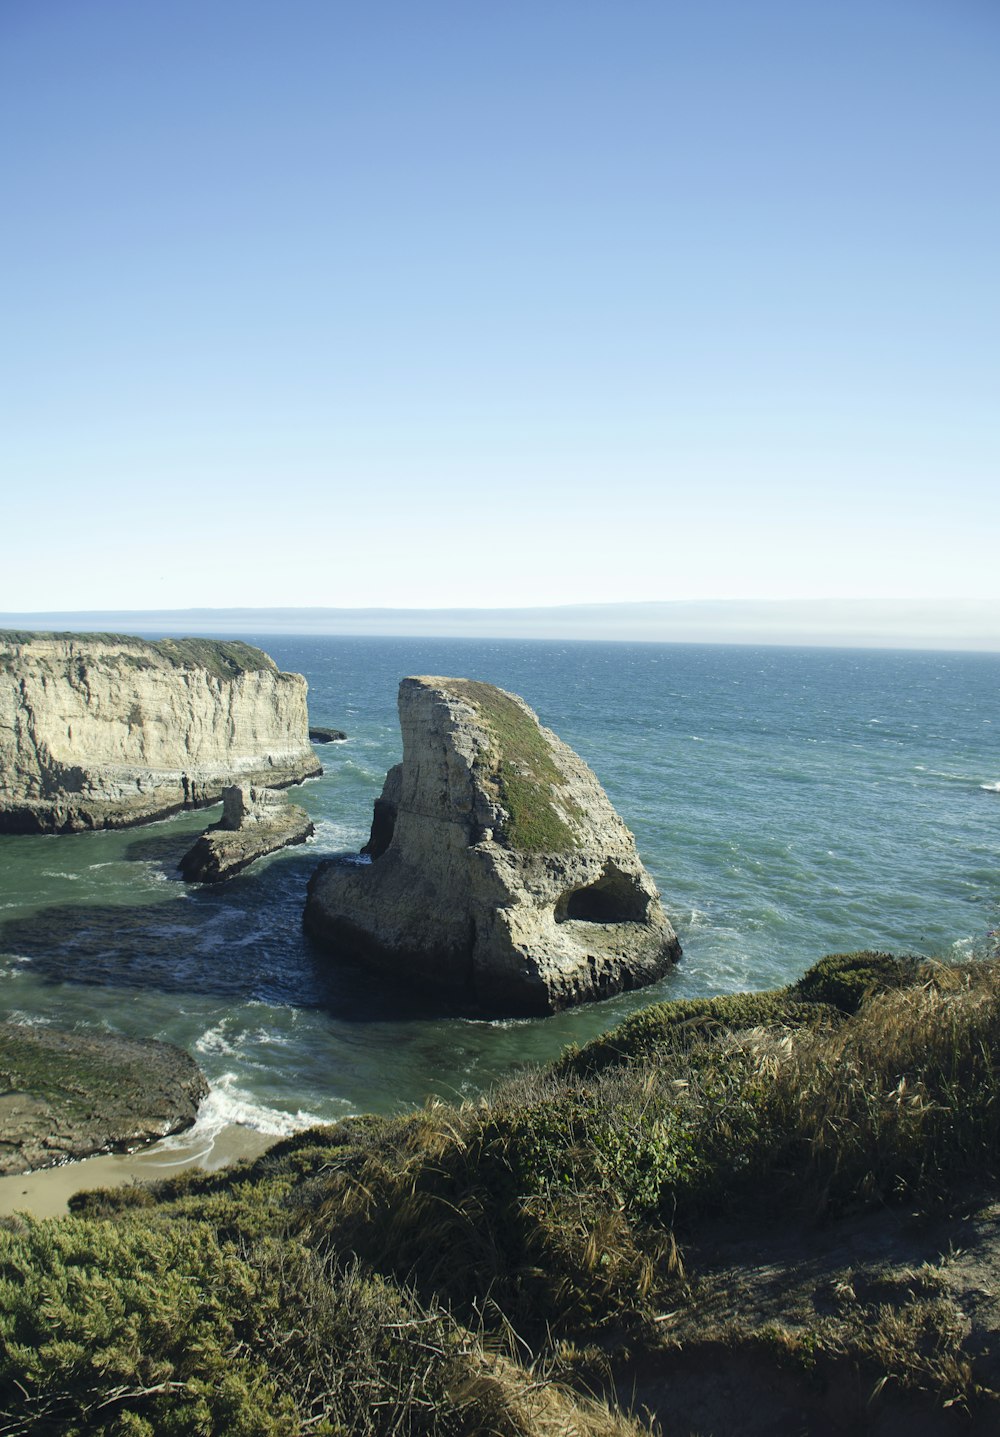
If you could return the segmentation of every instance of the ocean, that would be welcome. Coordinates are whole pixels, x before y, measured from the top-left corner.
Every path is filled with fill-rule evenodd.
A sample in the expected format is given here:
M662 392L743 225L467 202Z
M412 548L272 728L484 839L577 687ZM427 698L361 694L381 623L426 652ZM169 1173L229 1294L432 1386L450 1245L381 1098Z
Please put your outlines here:
M132 830L53 837L0 836L0 1016L172 1040L197 1057L213 1088L199 1121L206 1131L236 1120L277 1135L360 1111L395 1112L429 1098L470 1099L518 1065L547 1060L651 1001L783 985L826 953L871 947L955 960L994 948L1000 895L1000 654L539 641L296 637L244 635L309 680L311 722L344 728L348 742L318 748L326 773L290 793L313 817L318 832L310 844L275 855L219 888L187 889L175 871L178 858L219 811L211 808ZM684 948L678 967L651 988L545 1019L487 1022L458 1017L317 947L301 931L306 883L319 860L360 848L386 771L401 755L395 700L399 677L418 673L460 675L491 681L520 694L593 768L636 839Z

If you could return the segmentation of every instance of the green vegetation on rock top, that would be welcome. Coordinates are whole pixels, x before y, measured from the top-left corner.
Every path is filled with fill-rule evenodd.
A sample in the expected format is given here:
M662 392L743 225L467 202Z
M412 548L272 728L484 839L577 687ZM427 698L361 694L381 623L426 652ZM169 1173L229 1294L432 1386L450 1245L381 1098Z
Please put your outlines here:
M562 852L576 846L576 838L554 801L554 791L565 786L566 779L553 761L549 746L539 726L512 696L488 683L472 680L450 680L448 690L470 702L489 729L496 743L496 769L491 778L498 798L509 815L502 834L512 849L527 853ZM563 805L570 813L576 810L571 799Z
M111 645L132 651L120 656L101 655L102 661L112 661L117 658L139 668L150 665L150 651L177 668L205 670L216 678L229 680L248 672L278 672L275 662L262 650L238 640L214 640L202 638L167 638L156 640L143 639L136 636L105 633L52 633L0 630L0 649L29 646L39 640L58 640L71 644L85 657L88 644Z
M846 1013L856 1013L863 1001L875 993L911 985L916 979L925 960L914 957L897 957L884 952L863 950L842 954L829 955L811 967L789 991L801 1000L812 1003L827 1003Z

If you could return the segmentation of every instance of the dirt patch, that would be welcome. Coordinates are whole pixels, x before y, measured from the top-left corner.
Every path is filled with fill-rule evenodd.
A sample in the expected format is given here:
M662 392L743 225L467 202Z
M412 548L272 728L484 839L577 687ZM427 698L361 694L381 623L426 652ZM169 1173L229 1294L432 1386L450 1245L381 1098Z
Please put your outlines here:
M1000 1427L1000 1205L994 1202L965 1212L934 1216L886 1211L824 1227L808 1226L741 1239L707 1236L685 1253L688 1269L698 1271L677 1311L658 1314L659 1348L623 1365L615 1383L620 1401L657 1421L665 1433L717 1437L836 1437L850 1432L875 1437L995 1436Z

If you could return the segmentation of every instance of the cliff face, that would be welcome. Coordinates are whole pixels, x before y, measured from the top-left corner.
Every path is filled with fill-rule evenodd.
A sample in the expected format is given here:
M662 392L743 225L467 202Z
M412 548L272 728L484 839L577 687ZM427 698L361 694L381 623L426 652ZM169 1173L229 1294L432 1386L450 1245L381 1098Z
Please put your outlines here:
M300 675L284 673L261 651L241 643L200 640L147 641L123 636L0 633L0 832L55 832L130 825L217 800L224 786L239 781L280 788L322 772L309 743L305 679Z
M591 770L514 695L473 680L422 677L402 680L399 697L404 761L388 773L367 848L371 865L332 863L320 868L310 886L306 920L315 936L495 1013L543 1013L647 983L661 975L679 955L679 945L628 832Z

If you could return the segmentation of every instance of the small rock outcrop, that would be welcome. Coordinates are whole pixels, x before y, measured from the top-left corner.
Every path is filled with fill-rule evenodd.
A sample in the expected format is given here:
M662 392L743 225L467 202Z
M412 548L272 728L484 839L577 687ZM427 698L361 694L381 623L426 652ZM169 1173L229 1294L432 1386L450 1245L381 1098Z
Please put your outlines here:
M305 922L313 936L493 1014L540 1014L649 983L664 973L680 954L679 944L627 830L588 765L539 721L522 699L486 683L442 677L404 678L398 691L404 761L389 772L375 811L367 863L334 861L320 866L310 885Z
M85 1034L43 1026L0 1022L0 1174L20 1173L103 1152L128 1150L193 1125L199 1104L208 1092L208 1085L193 1058L170 1044L156 1041L139 1041L102 1033Z
M281 673L269 655L244 643L196 639L148 641L128 636L0 633L0 831L47 833L132 825L219 800L224 787L237 781L282 788L323 772L308 739L307 686L302 675Z
M314 827L305 809L288 802L284 794L247 785L232 785L223 790L223 818L202 835L180 861L179 867L184 880L194 883L211 883L223 881L246 868L258 859L286 847L305 842L314 832Z
M346 741L348 735L339 729L321 726L317 727L310 727L308 735L311 742L317 744Z

